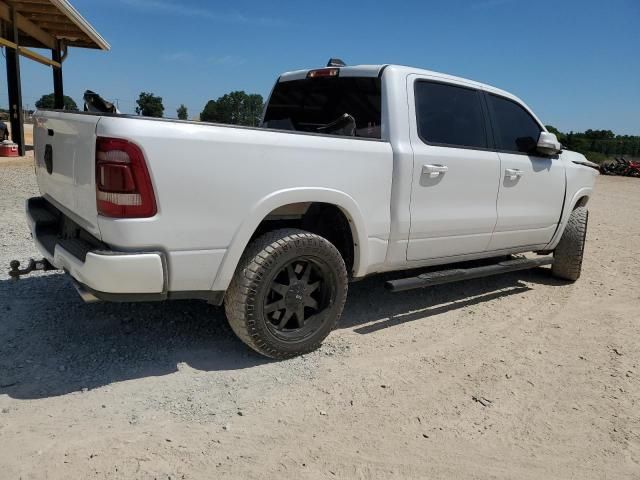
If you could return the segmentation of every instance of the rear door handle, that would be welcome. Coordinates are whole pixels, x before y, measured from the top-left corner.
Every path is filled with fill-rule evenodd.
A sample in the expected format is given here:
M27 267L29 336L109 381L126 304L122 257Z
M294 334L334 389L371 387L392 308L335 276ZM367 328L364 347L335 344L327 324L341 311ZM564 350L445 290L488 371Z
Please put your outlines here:
M505 177L509 179L510 180L515 180L523 176L524 172L522 170L518 169L511 169L509 168L505 170Z
M448 171L448 167L444 165L437 164L437 165L427 164L422 167L422 175L428 174L429 178L435 178L447 172Z

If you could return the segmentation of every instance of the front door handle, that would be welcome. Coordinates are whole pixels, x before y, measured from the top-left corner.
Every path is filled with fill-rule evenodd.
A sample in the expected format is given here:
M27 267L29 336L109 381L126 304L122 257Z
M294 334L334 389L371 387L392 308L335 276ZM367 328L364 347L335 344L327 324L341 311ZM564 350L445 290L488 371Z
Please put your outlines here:
M422 167L422 175L428 174L429 178L435 178L447 172L448 168L447 166L438 164L438 165L427 164Z
M518 169L511 169L509 168L505 170L505 177L509 179L510 180L515 180L523 176L524 172L522 170Z

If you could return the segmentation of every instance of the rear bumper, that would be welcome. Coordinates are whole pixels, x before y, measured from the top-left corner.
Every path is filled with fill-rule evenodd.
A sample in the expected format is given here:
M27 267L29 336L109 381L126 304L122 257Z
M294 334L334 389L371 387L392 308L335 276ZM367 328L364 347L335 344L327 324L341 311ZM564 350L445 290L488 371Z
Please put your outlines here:
M89 289L97 298L109 297L113 295L166 297L168 287L166 258L163 252L123 252L113 251L86 232L80 231L77 236L63 235L63 222L70 222L44 198L28 199L26 211L28 222L37 248L51 264L66 271L78 282Z
M64 270L80 283L98 293L99 298L99 292L117 294L159 294L166 293L166 281L164 275L163 256L159 253L125 254L117 252L88 252L85 262L81 262L69 252L59 245L56 245L53 260L49 260L53 265Z

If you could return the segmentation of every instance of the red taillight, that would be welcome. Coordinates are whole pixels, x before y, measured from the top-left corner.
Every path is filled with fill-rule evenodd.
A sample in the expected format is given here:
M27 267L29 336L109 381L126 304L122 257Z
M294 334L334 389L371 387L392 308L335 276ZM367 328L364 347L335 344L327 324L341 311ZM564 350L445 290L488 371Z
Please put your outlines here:
M128 193L135 192L135 183L129 165L117 165L105 163L99 163L97 166L98 170L97 174L97 185L98 189L104 192L121 193Z
M143 154L138 146L126 140L102 137L98 137L96 144L96 186L97 208L99 214L104 216L122 218L140 218L151 217L157 213L155 198L150 177Z
M335 77L339 76L339 68L324 68L322 69L312 70L308 72L307 77L308 78L331 77Z

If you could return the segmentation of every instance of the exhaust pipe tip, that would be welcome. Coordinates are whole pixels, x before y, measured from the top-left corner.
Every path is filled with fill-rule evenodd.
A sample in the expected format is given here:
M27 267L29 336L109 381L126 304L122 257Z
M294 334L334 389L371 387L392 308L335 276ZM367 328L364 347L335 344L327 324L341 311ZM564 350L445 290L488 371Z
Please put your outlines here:
M82 300L86 303L94 303L102 301L89 291L81 284L72 278L73 284Z

